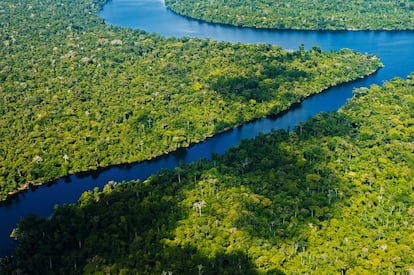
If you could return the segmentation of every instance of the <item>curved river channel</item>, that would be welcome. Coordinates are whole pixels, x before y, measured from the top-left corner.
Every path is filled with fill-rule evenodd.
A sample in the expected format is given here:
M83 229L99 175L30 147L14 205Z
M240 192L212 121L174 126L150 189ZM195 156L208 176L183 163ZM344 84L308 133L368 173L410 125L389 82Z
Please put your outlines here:
M216 136L193 146L153 160L130 165L123 165L66 177L58 180L52 184L22 193L0 207L0 257L10 255L16 243L8 237L10 233L20 219L32 213L37 215L48 216L52 213L54 205L75 202L82 193L97 186L101 188L110 180L118 181L137 179L143 180L163 168L173 168L181 162L186 163L210 157L213 152L221 154L228 148L239 143L241 139L254 137L260 133L266 133L274 129L293 127L319 112L324 112L338 109L351 97L353 88L374 84L380 84L397 76L404 78L414 69L414 53L413 49L414 41L414 32L394 32L376 31L350 32L342 31L338 32L326 31L276 31L234 27L205 23L179 16L166 9L163 1L157 0L112 0L106 4L100 14L107 24L139 29L149 32L155 32L166 37L177 37L188 36L213 39L223 41L249 43L269 43L279 45L287 49L298 49L301 43L308 49L317 44L324 50L336 50L342 48L350 48L360 52L375 53L380 57L385 66L375 74L365 79L332 88L323 93L307 99L298 106L286 113L277 117L258 120Z

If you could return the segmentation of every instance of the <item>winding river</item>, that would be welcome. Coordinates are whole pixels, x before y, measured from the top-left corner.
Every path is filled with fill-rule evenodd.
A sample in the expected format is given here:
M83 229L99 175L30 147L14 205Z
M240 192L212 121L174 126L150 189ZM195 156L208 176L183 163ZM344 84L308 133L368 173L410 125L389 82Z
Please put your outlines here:
M306 49L318 44L323 50L334 50L342 48L349 48L362 52L378 54L385 66L375 74L365 79L332 88L323 93L307 99L302 103L286 113L277 117L258 120L216 136L193 146L153 160L131 165L123 165L95 171L70 176L60 179L49 185L40 187L20 194L10 201L0 207L0 257L10 255L15 245L14 241L9 238L9 234L20 219L32 213L38 215L47 216L52 213L54 205L75 202L81 193L96 186L101 187L111 180L118 181L137 179L144 179L163 168L173 168L181 162L187 163L203 158L209 158L213 152L221 154L228 148L239 143L241 139L254 137L260 133L266 133L274 129L292 127L321 111L338 110L352 94L353 88L374 84L379 84L396 76L405 78L414 68L414 53L413 49L414 41L414 32L404 32L366 31L362 32L302 31L274 31L249 28L240 28L206 23L179 16L166 9L163 1L157 0L112 0L106 4L100 14L107 24L140 29L149 32L155 32L166 37L177 37L188 36L213 39L223 41L249 43L267 43L276 44L288 49L298 49L299 45L303 43Z

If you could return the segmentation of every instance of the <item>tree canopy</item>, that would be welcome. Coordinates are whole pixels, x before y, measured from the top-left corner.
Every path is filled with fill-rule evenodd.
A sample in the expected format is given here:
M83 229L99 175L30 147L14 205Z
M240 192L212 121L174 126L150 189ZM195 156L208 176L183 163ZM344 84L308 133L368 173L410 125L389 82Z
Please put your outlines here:
M413 142L414 136L414 75L404 80L396 78L380 87L376 85L356 91L354 97L339 112L322 113L295 128L291 133L281 130L244 141L221 156L215 156L212 161L201 161L172 170L165 170L143 182L136 181L119 183L111 182L103 189L85 192L76 204L57 207L53 216L48 219L33 216L23 220L14 234L19 243L14 260L2 270L9 271L17 269L35 274L135 274L249 274L318 273L333 274L410 273L414 268L414 218L413 198L414 166Z
M335 52L323 52L316 46L310 50L285 51L279 47L266 44L252 45L235 44L190 38L169 39L140 31L107 26L97 14L103 4L103 0L44 1L36 0L5 0L0 3L0 131L0 200L4 200L8 194L72 173L123 163L129 163L152 158L202 140L207 137L250 120L283 111L312 94L320 92L330 86L355 79L374 72L382 65L376 56L357 53L346 49Z
M275 1L261 0L188 0L165 0L167 7L179 14L209 22L227 24L237 26L261 28L282 29L327 30L414 30L414 2L410 0L372 0L368 1L356 0L345 1L319 0L279 0Z

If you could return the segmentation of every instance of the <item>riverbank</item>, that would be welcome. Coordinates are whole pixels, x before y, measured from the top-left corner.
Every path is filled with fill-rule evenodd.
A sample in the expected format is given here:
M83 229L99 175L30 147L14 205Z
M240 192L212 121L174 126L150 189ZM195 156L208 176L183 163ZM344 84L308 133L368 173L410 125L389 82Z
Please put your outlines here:
M9 25L1 30L6 38L10 31L19 34L5 44L5 55L2 61L7 72L1 87L4 97L1 120L1 142L0 197L2 201L19 190L71 174L116 164L147 160L204 139L209 136L253 119L280 112L307 95L318 92L326 86L358 78L380 66L380 61L352 51L324 52L317 48L308 50L286 51L277 46L259 44L245 45L190 38L168 39L141 31L107 26L97 19L97 6L91 8L92 1L80 4L71 2L66 5L49 7L55 16L48 21L46 12L37 0L26 0L33 8L28 10L26 4L6 5L6 11L0 15ZM31 22L20 22L20 13L29 17L31 13L36 14ZM85 9L96 12L83 17ZM61 37L66 37L64 44Z
M125 162L110 164L106 166L90 167L88 169L76 171L71 171L67 174L61 177L67 177L73 174L84 174L90 171L94 171L105 170L111 167L126 164L132 164L150 160L162 157L167 154L171 153L175 151L190 147L195 144L199 143L218 134L237 128L244 124L248 123L270 116L279 116L285 113L302 102L304 100L314 95L322 92L329 88L342 84L353 81L356 79L351 79L342 83L331 83L331 87L325 87L314 93L305 96L294 102L289 106L281 109L274 113L270 113L263 117L256 117L242 122L237 124L226 127L220 130L213 133L207 135L202 139L193 141L180 147L167 151L162 154L151 156L144 160L133 161L125 163ZM49 185L58 180L61 176L42 182L32 182L26 183L22 186L18 188L18 190L9 192L4 200L0 201L0 205L4 203L8 203L16 197L19 193L27 191L29 188L34 189L45 184ZM382 67L382 63L379 63L377 68L373 70L368 72L364 75L359 76L358 79L361 79L371 74L375 73L378 69Z
M241 4L240 0L216 1L218 2L187 0L165 0L165 6L174 12L183 16L212 23L229 25L237 27L247 27L284 30L342 31L399 30L397 31L414 30L414 25L411 19L414 15L413 5L408 1L393 2L377 0L368 3L357 1L350 1L346 2L322 0L316 1L300 1L293 4L288 0L284 0L273 3L261 0L250 0Z
M56 207L51 218L31 217L23 221L16 232L20 245L15 254L18 261L5 268L43 271L58 270L66 275L77 268L85 273L110 272L117 274L121 272L157 274L167 270L174 273L187 274L199 269L208 274L240 273L244 274L308 272L329 273L374 273L380 270L395 273L410 272L414 258L411 236L414 228L411 223L413 199L409 196L414 173L411 168L414 158L412 151L413 120L412 116L413 90L412 75L405 79L395 78L381 86L374 85L369 89L363 89L363 95L354 97L337 112L321 113L301 124L290 132L274 131L243 142L221 156L216 155L211 161L203 160L159 173L142 182L137 180L121 183L108 183L101 192L97 189L83 193L76 204ZM60 251L51 256L49 251ZM396 243L395 236L402 237Z
M183 162L193 161L205 157L209 157L212 152L222 153L230 146L238 144L241 138L251 138L262 132L267 132L276 127L293 129L294 125L321 111L329 111L339 108L346 100L352 96L351 90L356 86L369 86L373 83L381 84L395 76L405 77L413 69L411 60L412 50L412 33L404 32L395 32L391 33L383 32L346 33L314 32L281 32L264 33L269 37L263 37L264 32L260 31L254 38L258 42L277 43L296 50L301 43L308 45L320 45L322 49L329 50L347 47L363 52L376 52L387 66L372 77L357 83L340 87L343 92L336 89L310 99L293 111L288 113L280 120L259 120L255 124L245 125L234 131L227 132L221 136L216 136L203 143L197 144L193 150L185 150L179 154L166 159L162 158L157 162L151 164L145 163L139 168L127 166L119 169L115 168L99 174L90 174L83 177L72 176L58 181L57 185L43 187L33 192L28 192L22 196L13 204L0 208L0 218L3 222L1 229L1 249L8 247L7 243L9 234L20 218L32 213L43 216L49 216L53 209L54 205L75 202L83 191L93 189L96 185L101 187L109 181L114 180L119 182L139 178L146 178L160 169L167 167L173 168ZM251 29L244 32L240 30L234 30L234 35L228 35L225 30L215 25L212 29L219 33L226 33L224 37L237 41L246 41L246 39L253 39ZM150 30L153 25L150 21L148 26L142 25L138 28ZM177 24L170 22L169 26L177 26ZM196 29L195 33L199 34L200 30ZM140 150L139 144L136 150ZM10 254L5 251L4 255ZM165 14L155 17L159 18ZM127 10L132 10L129 6Z

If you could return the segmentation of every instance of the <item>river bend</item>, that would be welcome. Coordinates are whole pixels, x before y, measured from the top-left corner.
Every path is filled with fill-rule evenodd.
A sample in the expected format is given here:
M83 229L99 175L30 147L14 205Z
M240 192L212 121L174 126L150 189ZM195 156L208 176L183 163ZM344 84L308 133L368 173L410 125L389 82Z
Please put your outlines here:
M101 187L111 180L119 182L125 180L139 179L143 180L163 168L173 168L181 162L187 163L204 158L210 158L212 153L222 154L229 147L238 144L241 139L254 137L260 133L267 133L274 129L293 127L319 112L324 112L338 109L351 97L353 88L374 84L380 84L396 76L404 78L414 69L414 52L411 47L414 43L414 32L404 31L395 32L377 31L346 32L342 31L277 31L248 28L240 28L206 23L179 16L166 9L163 1L157 0L112 0L105 5L100 15L107 24L144 30L151 33L155 32L165 37L179 37L188 36L202 38L207 38L223 41L249 43L267 43L279 45L286 49L298 49L301 43L308 49L317 44L324 50L336 50L342 48L348 48L362 52L377 54L385 66L375 74L367 78L332 88L323 93L309 98L288 112L275 118L260 119L214 137L193 146L153 160L131 165L123 165L76 175L72 175L58 180L51 184L21 193L8 203L0 207L0 257L10 255L16 243L8 237L10 233L20 219L32 213L38 215L47 216L53 213L53 205L76 202L81 193L97 186Z

